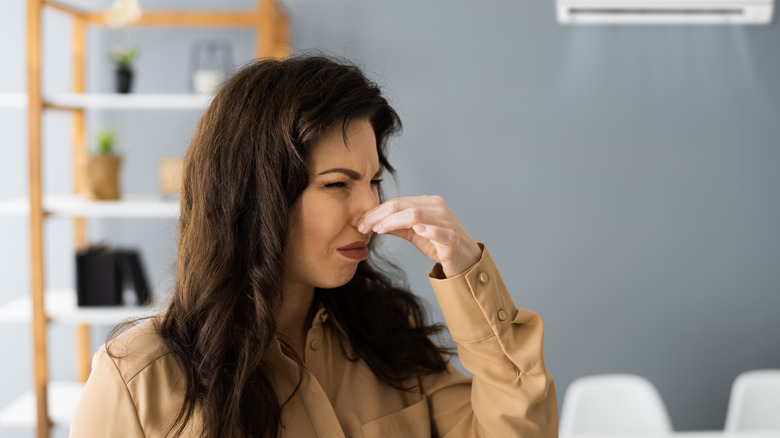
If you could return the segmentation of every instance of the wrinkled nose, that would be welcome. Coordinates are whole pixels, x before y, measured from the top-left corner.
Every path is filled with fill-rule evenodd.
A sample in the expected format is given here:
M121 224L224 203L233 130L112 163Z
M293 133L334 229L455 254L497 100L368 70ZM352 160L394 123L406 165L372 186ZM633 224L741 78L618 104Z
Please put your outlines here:
M359 195L356 195L355 203L352 218L352 226L356 228L361 218L365 213L379 205L379 195L373 187L369 187L361 190Z

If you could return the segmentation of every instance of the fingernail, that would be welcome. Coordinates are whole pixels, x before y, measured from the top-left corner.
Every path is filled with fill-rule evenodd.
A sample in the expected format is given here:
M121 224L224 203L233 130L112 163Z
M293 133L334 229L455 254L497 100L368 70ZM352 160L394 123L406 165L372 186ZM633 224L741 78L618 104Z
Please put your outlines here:
M426 226L424 225L419 224L413 226L414 231L418 233L422 233L426 231Z
M361 221L358 226L358 231L362 233L364 232L365 226L363 222Z
M374 233L375 232L379 232L381 230L382 226L381 222L380 224L376 224L373 228Z

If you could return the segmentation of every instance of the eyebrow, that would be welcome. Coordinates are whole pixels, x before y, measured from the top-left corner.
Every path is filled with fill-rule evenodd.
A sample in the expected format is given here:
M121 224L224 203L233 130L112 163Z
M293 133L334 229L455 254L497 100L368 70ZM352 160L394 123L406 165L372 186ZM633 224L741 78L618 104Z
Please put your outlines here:
M322 172L317 175L323 175L331 173L342 173L351 179L356 180L361 180L362 175L354 170L345 168L334 168ZM374 177L377 177L381 175L384 169L380 167L380 169L375 173Z

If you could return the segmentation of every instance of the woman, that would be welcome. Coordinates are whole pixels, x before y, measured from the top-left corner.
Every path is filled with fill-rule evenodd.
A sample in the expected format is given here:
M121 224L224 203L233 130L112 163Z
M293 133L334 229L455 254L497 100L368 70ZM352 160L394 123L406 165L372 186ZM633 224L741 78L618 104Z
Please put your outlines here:
M385 155L386 141L401 125L397 115L360 69L321 57L305 57L279 61L259 61L238 72L221 89L199 123L185 161L178 241L178 266L172 301L164 314L133 327L110 342L93 357L93 369L73 419L70 436L291 437L557 436L557 408L554 384L542 361L543 322L535 313L516 309L486 249L475 242L439 197L406 197L380 203L379 186L384 172L394 172ZM446 351L430 341L438 327L425 324L421 306L413 294L391 281L392 271L380 271L368 254L381 233L405 238L436 264L429 276L464 366L475 375L472 381L446 362Z

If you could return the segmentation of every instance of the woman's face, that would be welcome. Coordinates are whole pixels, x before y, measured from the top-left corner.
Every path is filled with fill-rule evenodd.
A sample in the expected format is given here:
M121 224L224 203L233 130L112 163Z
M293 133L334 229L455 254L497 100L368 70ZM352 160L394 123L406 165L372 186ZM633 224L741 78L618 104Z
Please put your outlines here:
M321 288L333 288L345 284L353 277L359 261L368 257L367 244L371 236L362 234L357 229L358 222L364 213L379 204L378 186L381 176L374 131L368 119L355 119L348 123L345 143L341 123L331 127L312 144L308 155L309 184L292 208L284 257L284 281L286 290L316 287Z

